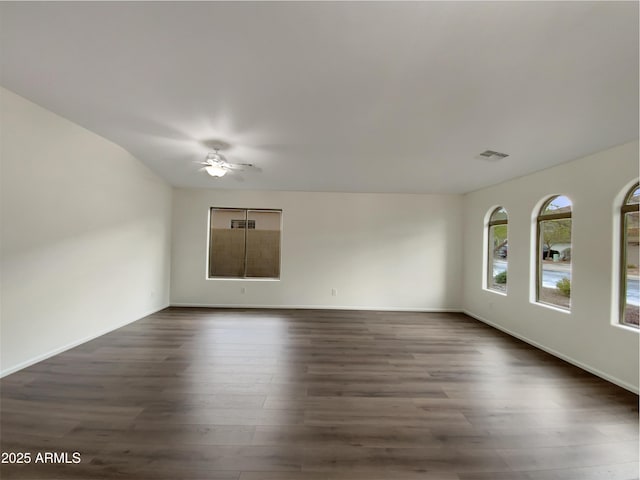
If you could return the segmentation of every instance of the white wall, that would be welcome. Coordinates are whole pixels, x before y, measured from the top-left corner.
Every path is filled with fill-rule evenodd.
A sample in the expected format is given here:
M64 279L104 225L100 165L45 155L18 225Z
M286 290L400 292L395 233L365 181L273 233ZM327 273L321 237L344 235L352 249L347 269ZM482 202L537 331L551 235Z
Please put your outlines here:
M173 229L171 303L175 305L217 305L389 309L428 310L460 309L462 304L461 285L462 253L462 197L457 195L418 195L232 191L196 189L175 189L173 197ZM281 277L280 281L206 279L207 218L210 207L273 208L282 210L282 252ZM337 296L330 295L333 288L337 289ZM243 286L247 293L240 293Z
M464 201L465 223L464 308L471 314L634 391L638 391L638 332L615 324L614 313L618 308L613 299L617 290L617 273L618 243L613 240L618 231L616 203L638 177L638 142L633 142L546 170L465 195ZM553 194L566 194L573 203L572 262L572 308L569 314L531 303L534 267L532 224L541 200ZM487 211L498 205L504 206L509 214L509 253L508 296L482 290L483 268L483 222Z
M165 307L169 298L171 188L167 184L120 147L4 89L0 89L1 173L1 218L2 224L0 258L2 274L0 320L1 347L0 366L3 375Z

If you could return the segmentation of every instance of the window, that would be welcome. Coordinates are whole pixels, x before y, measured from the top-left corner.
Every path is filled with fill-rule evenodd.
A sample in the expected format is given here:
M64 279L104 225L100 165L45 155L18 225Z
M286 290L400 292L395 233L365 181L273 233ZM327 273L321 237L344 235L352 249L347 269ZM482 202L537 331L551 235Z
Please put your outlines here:
M570 309L571 287L571 263L572 203L566 196L558 195L551 198L544 203L537 218L537 302L553 305L565 309Z
M640 186L637 182L629 191L626 196L621 211L621 269L620 322L625 325L639 328L639 299L640 295L639 278L639 218Z
M507 289L508 239L508 216L506 210L501 207L497 207L492 213L489 219L488 228L488 252L487 275L487 288L493 290L506 293Z
M280 256L281 210L211 208L210 213L209 255L208 274L209 278L280 278Z

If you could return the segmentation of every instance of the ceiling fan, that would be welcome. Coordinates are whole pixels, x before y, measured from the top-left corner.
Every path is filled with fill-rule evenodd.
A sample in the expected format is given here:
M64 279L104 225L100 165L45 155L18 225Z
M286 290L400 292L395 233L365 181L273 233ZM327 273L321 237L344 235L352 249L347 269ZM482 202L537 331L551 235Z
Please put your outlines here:
M227 172L240 171L247 169L252 169L256 167L252 164L246 163L229 163L224 156L219 153L218 149L214 149L214 153L208 153L204 162L199 162L204 166L204 170L210 175L214 177L223 177Z

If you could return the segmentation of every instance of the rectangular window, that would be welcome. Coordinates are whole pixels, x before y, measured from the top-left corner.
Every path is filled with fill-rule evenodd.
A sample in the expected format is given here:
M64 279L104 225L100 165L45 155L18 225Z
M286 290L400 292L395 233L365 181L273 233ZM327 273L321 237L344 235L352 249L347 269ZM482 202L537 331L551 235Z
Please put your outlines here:
M209 278L280 278L281 210L250 209L210 208L209 264L208 268Z
M508 250L508 242L507 238L508 232L508 225L506 224L491 225L488 230L489 240L488 276L487 281L488 288L494 290L501 292L506 293L507 289Z
M543 220L539 222L538 277L538 301L570 310L571 298L571 238L572 222L571 218L559 218L557 219Z
M640 215L638 211L624 212L623 239L623 266L626 267L623 276L624 297L622 300L622 308L623 314L622 319L622 323L631 326L638 327L639 323L639 316L640 294L638 266L640 262L639 248L640 242L639 233L640 219Z

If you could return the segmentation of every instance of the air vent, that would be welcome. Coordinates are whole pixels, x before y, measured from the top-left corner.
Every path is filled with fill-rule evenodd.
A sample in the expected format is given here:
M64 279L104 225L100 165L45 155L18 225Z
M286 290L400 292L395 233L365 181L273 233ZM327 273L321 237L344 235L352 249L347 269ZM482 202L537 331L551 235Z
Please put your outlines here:
M484 159L491 160L499 160L505 158L509 156L508 154L495 151L491 150L487 150L479 154L480 157Z

